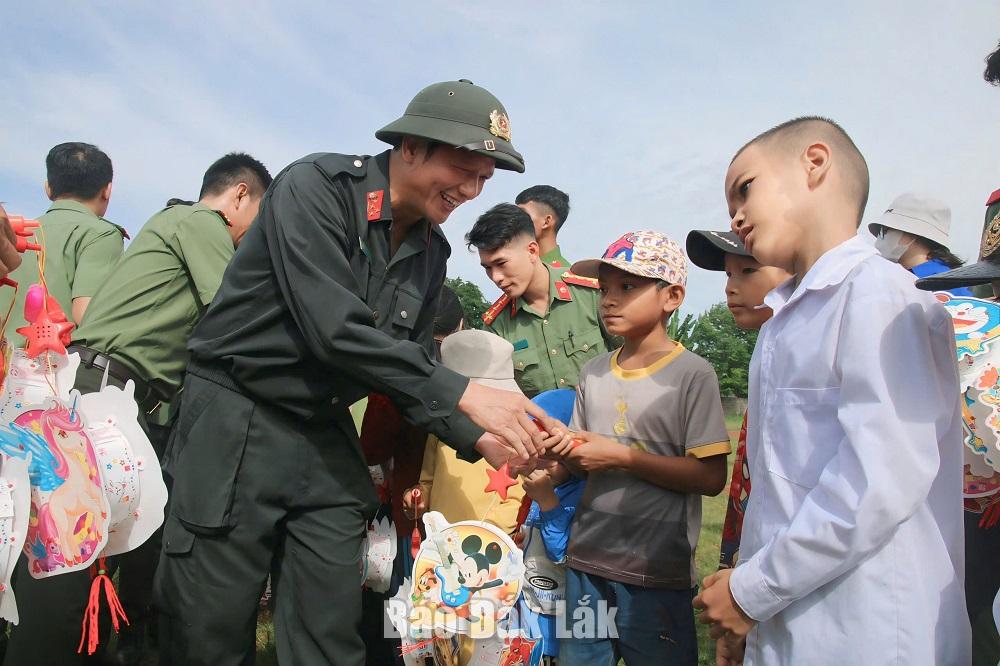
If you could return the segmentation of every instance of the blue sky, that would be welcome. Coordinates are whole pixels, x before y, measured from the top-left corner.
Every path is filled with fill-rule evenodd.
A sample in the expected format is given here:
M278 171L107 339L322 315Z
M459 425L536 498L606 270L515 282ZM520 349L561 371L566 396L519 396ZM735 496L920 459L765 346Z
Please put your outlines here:
M385 148L372 134L396 117L421 86L441 80L469 78L500 96L510 114L514 144L526 157L526 174L498 172L480 198L459 208L443 227L454 247L448 274L476 281L490 299L498 294L460 240L480 212L535 183L549 183L569 192L573 209L560 240L569 259L595 256L624 231L651 227L682 241L691 228L727 228L722 182L731 155L745 140L776 123L803 114L822 114L840 121L866 155L873 175L867 220L874 220L898 192L920 191L947 201L953 210L952 249L968 259L976 256L987 194L1000 187L1000 91L982 81L983 59L1000 38L1000 2L919 2L667 2L324 2L16 3L4 10L5 51L0 80L6 103L0 119L0 197L15 214L36 215L44 211L44 155L58 141L81 140L97 144L112 157L116 173L109 218L135 232L171 196L195 198L205 167L226 151L247 150L275 172L303 154L319 151L372 154ZM722 298L723 277L692 268L686 310L699 312Z

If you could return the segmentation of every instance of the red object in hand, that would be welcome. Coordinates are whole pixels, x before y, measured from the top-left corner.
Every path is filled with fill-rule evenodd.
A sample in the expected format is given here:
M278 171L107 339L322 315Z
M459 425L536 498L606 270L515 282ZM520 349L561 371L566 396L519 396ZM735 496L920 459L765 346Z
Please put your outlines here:
M411 536L411 555L415 560L421 544L421 535L418 527L415 523ZM421 490L418 488L413 490L412 498L414 505L419 501L421 494Z
M65 346L70 340L70 331L76 326L69 322L55 299L46 294L45 303L45 308L40 310L28 326L19 328L15 330L27 339L26 353L31 358L36 358L42 351L51 351L63 355L67 354Z

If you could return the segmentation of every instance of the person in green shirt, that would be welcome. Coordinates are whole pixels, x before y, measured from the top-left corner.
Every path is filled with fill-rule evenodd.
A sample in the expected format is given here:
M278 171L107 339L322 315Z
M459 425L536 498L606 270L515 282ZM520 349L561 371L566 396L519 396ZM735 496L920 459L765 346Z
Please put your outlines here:
M154 412L160 403L172 401L180 388L188 358L187 343L190 333L213 298L238 244L255 218L271 177L265 166L249 155L234 152L219 159L205 173L198 203L173 200L146 223L103 285L96 291L68 350L81 356L75 387L82 392L98 391L106 368L109 384L121 387L130 380L136 384L136 399L145 418L139 418L158 454L162 456L168 429L155 423ZM8 666L31 663L60 664L94 663L76 653L82 615L88 599L90 576L85 570L36 581L20 564L13 580L19 603L20 624L13 628L4 664ZM112 661L123 664L139 663L146 627L151 626L152 580L160 548L159 533L137 549L115 559L119 570L119 596L131 625L122 629Z
M465 238L469 246L478 248L481 263L488 276L504 293L482 317L488 329L514 345L513 357L515 377L522 391L530 397L549 389L574 388L577 384L580 370L587 361L616 347L611 336L604 331L599 316L599 292L597 280L576 275L564 269L554 267L543 262L530 215L518 206L504 203L493 207L479 218Z
M542 261L557 268L568 269L571 264L561 253L561 249L557 243L557 235L569 214L570 207L568 194L549 185L536 185L526 189L516 196L515 203L529 214L531 218Z
M111 198L113 171L110 158L94 145L76 142L58 144L50 150L46 158L47 177L45 191L52 204L46 213L38 218L40 226L35 232L35 239L45 247L44 272L48 293L58 302L69 321L79 323L91 299L122 253L127 231L104 218ZM19 284L18 290L0 290L0 313L6 313L13 300L12 322L22 326L24 302L29 286L40 282L39 267L43 257L33 254L8 276ZM19 347L25 344L23 336L15 332L12 324L7 331L9 342Z

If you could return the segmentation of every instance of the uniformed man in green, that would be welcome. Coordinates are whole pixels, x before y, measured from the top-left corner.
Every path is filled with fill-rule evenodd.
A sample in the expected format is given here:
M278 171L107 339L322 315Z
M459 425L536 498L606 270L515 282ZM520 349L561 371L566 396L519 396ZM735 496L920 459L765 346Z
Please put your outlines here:
M173 201L146 223L103 285L97 290L68 350L82 358L75 385L81 392L98 391L106 369L109 384L121 387L131 379L140 409L140 420L158 454L163 455L167 427L158 424L159 403L169 403L179 391L188 357L186 346L190 333L214 297L234 251L255 218L271 176L261 162L246 154L234 153L220 158L206 170L198 203ZM36 581L20 566L15 581L21 623L13 629L5 662L9 666L31 663L58 664L91 663L76 653L90 582L89 572L79 571ZM152 577L159 555L159 539L153 538L136 550L120 556L119 596L130 622L119 638L116 657L120 663L138 663L152 602Z
M575 275L566 269L556 268L543 262L530 215L518 206L504 203L493 207L478 219L466 237L469 246L478 249L481 263L488 276L504 293L482 317L487 328L512 343L515 378L519 386L529 397L550 389L576 387L580 369L588 360L613 348L613 340L603 329L599 314L599 292L597 280Z
M562 254L557 241L557 235L565 222L570 210L569 198L567 194L549 185L537 185L526 189L517 195L514 202L530 215L534 228L536 241L539 247L542 261L550 266L567 270L571 264Z
M122 253L127 231L103 218L111 198L113 173L111 161L106 154L91 144L72 142L57 145L50 150L46 158L45 193L53 203L45 214L39 217L40 228L35 230L35 238L45 246L45 279L49 294L57 300L69 321L79 323L92 297ZM39 259L33 254L8 276L19 284L16 294L8 289L0 291L0 313L5 313L15 298L12 322L23 322L24 301L29 287L39 281ZM11 343L18 347L24 345L24 338L10 326L7 335Z
M364 663L364 645L358 633L361 610L360 556L363 533L378 503L347 406L372 391L387 394L407 420L452 444L464 458L527 464L547 442L528 414L558 433L558 426L521 394L476 385L432 360L433 323L450 249L439 227L459 205L478 196L496 168L523 171L523 159L511 144L510 123L502 103L488 91L463 79L430 85L415 96L403 116L375 133L394 148L373 157L318 152L293 163L278 175L262 202L260 214L226 273L217 296L192 335L182 404L166 460L174 482L155 588L162 617L161 654L162 664L227 666L253 663L257 602L271 571L278 660L283 666L329 664L355 666Z

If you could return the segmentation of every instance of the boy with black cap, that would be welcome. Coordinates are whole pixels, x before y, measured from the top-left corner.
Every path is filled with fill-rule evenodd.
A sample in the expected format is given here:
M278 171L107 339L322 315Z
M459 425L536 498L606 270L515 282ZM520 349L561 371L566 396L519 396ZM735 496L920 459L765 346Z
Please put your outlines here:
M693 230L687 235L686 248L688 256L695 265L707 270L725 272L727 277L725 290L728 307L738 327L745 330L758 330L772 315L772 310L763 303L765 295L790 278L790 274L782 268L762 265L747 251L738 236L730 231ZM746 455L747 420L744 412L734 463L726 514L722 530L719 569L732 568L738 562L743 519L751 488L751 483ZM729 657L733 648L720 638L716 646L717 653Z

